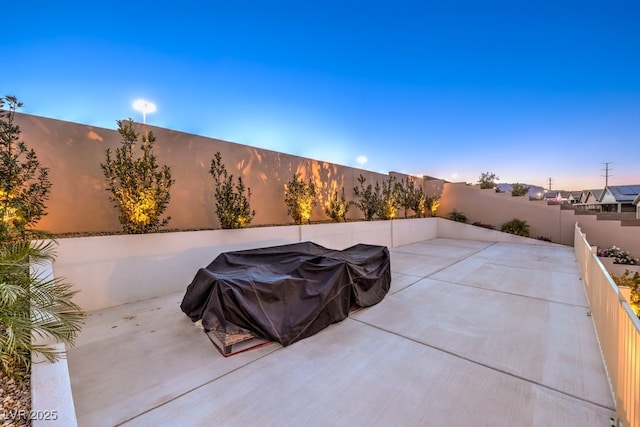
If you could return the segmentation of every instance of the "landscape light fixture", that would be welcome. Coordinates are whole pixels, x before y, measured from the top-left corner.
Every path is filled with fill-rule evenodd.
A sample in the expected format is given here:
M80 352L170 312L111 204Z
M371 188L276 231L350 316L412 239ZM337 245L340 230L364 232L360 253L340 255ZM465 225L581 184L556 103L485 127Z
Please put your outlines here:
M133 108L138 111L142 112L143 118L143 124L146 124L146 115L156 112L157 108L155 104L148 101L141 99L139 99L133 102Z
M361 169L365 163L366 164L368 162L368 158L366 156L362 155L361 155L356 158L357 163L360 165Z

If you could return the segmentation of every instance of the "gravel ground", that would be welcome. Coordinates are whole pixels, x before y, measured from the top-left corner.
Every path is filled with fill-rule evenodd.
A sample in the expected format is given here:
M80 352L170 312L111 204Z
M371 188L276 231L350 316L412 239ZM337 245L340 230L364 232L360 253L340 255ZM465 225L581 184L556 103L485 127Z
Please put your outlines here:
M31 408L31 397L30 376L28 373L23 380L19 380L9 377L0 372L0 426L4 427L13 426L31 426L28 415Z

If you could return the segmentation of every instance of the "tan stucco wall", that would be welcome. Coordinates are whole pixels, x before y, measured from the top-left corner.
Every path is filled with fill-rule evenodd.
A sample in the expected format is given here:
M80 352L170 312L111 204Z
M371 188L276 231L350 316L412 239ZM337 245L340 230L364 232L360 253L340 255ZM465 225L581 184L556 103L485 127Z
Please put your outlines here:
M573 245L574 226L577 221L582 230L587 236L588 241L593 245L604 247L615 245L627 251L634 257L640 257L640 227L628 226L622 227L620 221L598 221L596 215L576 215L575 211L562 209L560 205L548 205L545 201L531 200L526 197L512 197L510 193L497 193L491 189L481 190L477 185L467 185L463 183L445 183L442 195L442 201L438 212L438 216L446 217L454 208L467 216L469 224L476 222L493 225L498 231L503 223L515 218L526 220L530 226L530 236L534 238L541 237L548 237L554 242L569 245Z
M220 151L227 169L235 175L241 174L252 191L251 205L257 212L252 225L291 224L284 202L284 186L297 171L304 177L312 176L321 189L318 206L314 210L312 221L328 221L322 207L333 189L344 187L347 198L354 201L353 189L361 172L367 179L367 184L387 179L387 175L200 136L149 126L157 138L155 149L159 164L168 164L176 181L171 190L171 201L166 213L172 217L167 229L203 229L220 228L215 213L213 180L208 172L215 151ZM103 231L119 231L118 214L109 199L105 180L100 167L106 148L114 149L120 145L118 131L23 114L16 114L16 123L21 127L21 139L36 152L42 164L50 168L50 178L53 185L47 206L48 214L37 224L38 228L56 233ZM571 245L573 241L573 225L577 220L592 244L602 246L618 245L636 257L640 257L640 227L621 227L619 221L597 221L594 216L578 215L540 201L530 201L525 197L513 197L508 193L496 193L492 190L481 190L476 186L446 183L441 180L426 179L421 182L428 195L443 194L438 215L445 217L454 208L465 213L471 223L478 221L498 227L504 222L514 218L527 219L532 237L545 236L556 242ZM348 219L361 219L363 214L353 206L348 215ZM404 174L392 172L398 179L407 178Z
M286 224L292 223L284 204L284 187L297 171L306 180L310 175L320 187L319 201L312 216L312 221L327 221L323 206L333 190L344 187L347 199L354 200L353 188L357 185L357 177L362 174L367 178L367 184L386 179L387 175L300 157L152 126L147 127L157 138L154 150L159 164L169 164L175 183L171 189L171 200L165 214L172 217L167 229L189 229L220 228L215 214L214 183L209 171L211 161L216 151L220 151L227 170L235 176L241 175L252 193L251 204L257 213L251 225ZM113 130L17 113L15 122L20 126L22 140L36 152L42 164L50 168L50 178L53 184L47 207L48 214L37 224L38 228L56 233L75 232L119 231L118 213L110 201L100 163L104 161L106 148L114 149L120 145L119 133ZM362 213L353 206L346 218L359 219Z

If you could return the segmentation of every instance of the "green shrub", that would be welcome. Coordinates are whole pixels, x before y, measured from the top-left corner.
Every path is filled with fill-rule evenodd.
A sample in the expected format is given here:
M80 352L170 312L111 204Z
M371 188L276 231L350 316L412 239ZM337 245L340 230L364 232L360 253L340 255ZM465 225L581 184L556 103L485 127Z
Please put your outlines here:
M406 182L403 178L400 185L399 202L401 207L404 208L404 217L407 218L407 212L410 208L414 212L416 217L420 218L426 215L426 197L423 188L415 185L414 179L409 177Z
M512 184L512 188L511 195L515 197L519 196L523 196L527 194L530 189L530 186L522 185L518 183Z
M378 183L373 188L371 184L364 186L366 180L363 175L360 175L358 179L359 187L354 187L353 191L358 198L358 201L354 203L362 212L366 221L371 221L374 217L382 209L382 197L380 193L380 187Z
M110 149L106 149L106 162L100 165L108 182L107 191L111 192L110 198L119 212L119 219L125 232L135 234L153 232L168 224L170 217L159 219L167 207L170 197L170 187L175 182L171 177L170 169L167 165L160 167L157 163L156 157L153 153L153 146L155 138L152 132L142 136L141 153L139 157L134 156L133 150L140 135L135 131L133 119L117 121L118 125L118 131L122 139L122 146L116 149L114 158Z
M31 243L32 238L43 237L47 234L29 228L46 213L44 203L48 196L51 185L48 179L48 169L40 166L35 152L19 140L21 130L13 122L16 109L22 106L13 95L0 98L0 366L3 372L9 375L19 377L29 372L32 353L41 354L51 361L57 360L64 355L52 345L33 343L32 338L44 338L43 342L53 341L73 345L75 338L81 327L83 314L79 307L72 302L73 293L71 286L59 280L35 276L30 272L30 264L53 259L53 242L41 240ZM3 109L5 102L10 106L8 110Z
M255 210L251 210L250 203L251 193L250 188L246 188L240 175L236 184L233 183L233 175L229 175L224 164L222 162L221 154L217 151L211 162L211 166L209 171L215 182L215 186L216 214L223 229L234 229L243 228L250 224L255 214Z
M288 213L294 220L295 224L301 224L305 222L310 223L311 212L317 203L316 195L317 191L315 183L309 178L307 184L294 172L293 179L286 184L285 189L285 203L288 209Z
M46 213L45 202L48 198L51 186L48 176L49 169L41 166L34 150L27 148L26 144L20 140L21 129L14 123L15 111L23 105L15 96L0 97L0 243L5 243L16 240L23 240L38 236L38 232L30 228ZM8 109L3 109L6 102Z
M503 223L501 227L501 231L512 234L525 237L529 237L529 224L524 220L516 219Z
M379 208L377 214L380 219L386 220L390 220L396 217L398 211L401 205L401 195L400 184L396 182L395 177L389 177L388 179L383 181Z
M467 223L468 220L465 214L456 210L457 209L454 209L449 213L448 218L451 220L458 222Z
M32 351L41 354L53 362L65 355L51 345L32 343L32 336L63 343L73 346L77 333L80 331L84 315L79 307L71 299L75 293L68 284L59 279L48 279L30 274L29 263L37 263L54 258L53 243L49 241L39 241L35 243L27 241L20 241L3 244L0 248L0 365L6 374L18 376L29 371Z
M625 270L624 274L621 276L610 275L616 284L620 287L625 286L631 288L630 302L629 300L630 305L638 317L640 318L640 273L635 271L632 276L630 270Z
M332 194L325 207L325 213L335 222L346 221L346 215L352 203L352 202L346 200L345 191L343 187L339 196L338 190L334 190Z
M428 196L427 195L425 204L427 212L433 217L436 213L438 208L439 208L441 200L440 196Z

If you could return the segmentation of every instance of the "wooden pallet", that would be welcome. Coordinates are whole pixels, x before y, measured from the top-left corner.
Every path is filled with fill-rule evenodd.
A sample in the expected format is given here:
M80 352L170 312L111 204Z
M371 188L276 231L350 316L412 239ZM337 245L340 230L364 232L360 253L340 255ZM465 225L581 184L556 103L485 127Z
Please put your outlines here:
M258 337L250 332L242 333L229 334L219 331L204 331L210 340L224 357L226 357L263 346L272 343L269 340Z

